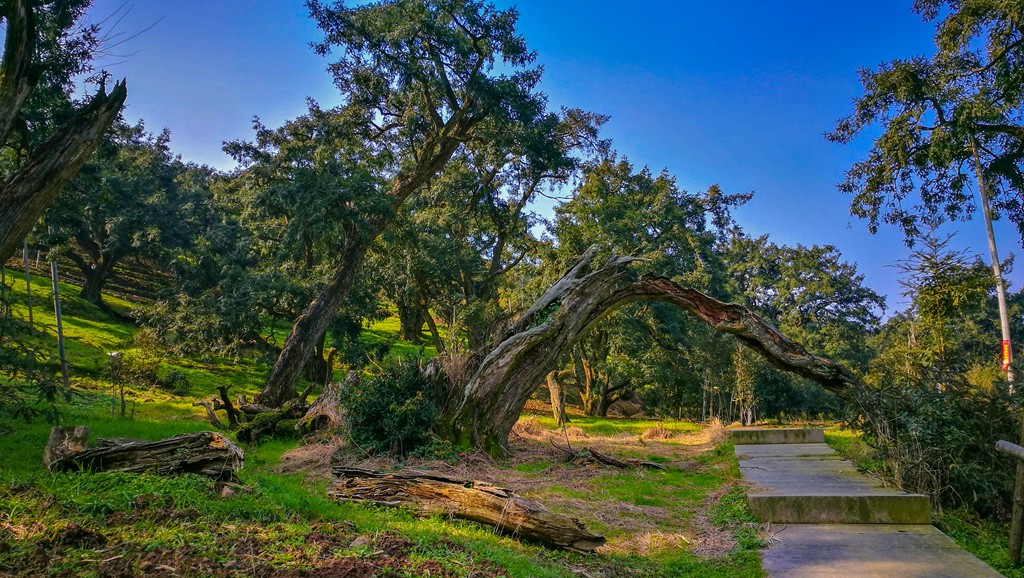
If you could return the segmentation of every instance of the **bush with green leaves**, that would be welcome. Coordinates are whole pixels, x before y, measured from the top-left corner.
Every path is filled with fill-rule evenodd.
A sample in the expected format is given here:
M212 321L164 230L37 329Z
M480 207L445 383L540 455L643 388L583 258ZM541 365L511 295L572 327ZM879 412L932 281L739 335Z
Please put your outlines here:
M187 396L191 390L193 384L187 375L183 371L176 369L172 369L159 378L159 384L162 389L169 391L174 395L179 396Z
M428 378L423 368L421 359L397 359L381 367L379 373L342 392L341 404L347 411L350 428L350 439L356 446L373 453L387 453L402 456L429 442L441 405L441 386L439 380Z
M858 401L865 415L854 424L884 462L886 471L904 489L929 495L937 505L954 508L966 508L986 518L1005 519L1009 514L1012 501L1015 461L995 451L995 442L1002 439L1016 442L1019 435L1018 399L1008 394L1006 382L998 382L986 390L961 381L945 380L941 383L926 379L913 382L892 381L859 396Z
M132 351L121 351L108 354L109 358L103 369L103 376L116 385L151 386L158 383L158 376L159 360L145 354Z

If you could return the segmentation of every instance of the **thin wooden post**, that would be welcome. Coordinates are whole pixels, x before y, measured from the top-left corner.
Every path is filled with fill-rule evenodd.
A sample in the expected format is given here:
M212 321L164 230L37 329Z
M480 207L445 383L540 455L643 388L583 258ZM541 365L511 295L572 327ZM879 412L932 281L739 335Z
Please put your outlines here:
M52 255L51 266L51 273L54 301L54 307L56 322L58 341L58 348L62 374L63 386L69 388L69 375L66 357L64 336L62 326L62 318L61 303L59 289L59 282L58 267L55 255Z
M27 237L23 243L23 255L26 277L26 282L27 302L29 317L29 322L30 328L34 328L33 319L33 315L31 295L31 276L28 253L28 248Z
M1014 565L1019 565L1021 559L1022 541L1024 537L1024 448L1015 444L1001 440L996 445L996 450L1016 458L1017 463L1012 510L1012 518L1010 528L1009 545L1009 556ZM1024 421L1022 421L1022 436L1024 436Z

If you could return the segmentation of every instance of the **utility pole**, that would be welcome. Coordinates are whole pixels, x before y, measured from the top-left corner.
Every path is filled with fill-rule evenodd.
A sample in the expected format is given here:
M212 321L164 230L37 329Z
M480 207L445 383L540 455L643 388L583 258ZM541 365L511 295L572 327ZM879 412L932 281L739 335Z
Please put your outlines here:
M1002 368L1006 373L1010 395L1014 393L1012 362L1012 346L1010 340L1009 318L1006 305L1005 288L1001 273L992 223L989 200L984 181L977 140L972 132L970 139L974 159L979 191L992 259L993 274L995 278L1002 333ZM1022 543L1024 539L1024 462L1017 460L1017 464L1009 542L1009 550L1011 558L1015 563L1019 562ZM1021 416L1021 443L1024 444L1024 416Z
M1013 371L1011 366L1013 359L1009 320L1006 302L1005 285L1002 277L995 239L988 193L986 188L982 171L982 167L976 137L972 133L970 137L975 164L976 175L992 261L993 276L995 278L1002 336L1002 368L1005 372L1011 394L1014 390L1013 382L1014 378Z

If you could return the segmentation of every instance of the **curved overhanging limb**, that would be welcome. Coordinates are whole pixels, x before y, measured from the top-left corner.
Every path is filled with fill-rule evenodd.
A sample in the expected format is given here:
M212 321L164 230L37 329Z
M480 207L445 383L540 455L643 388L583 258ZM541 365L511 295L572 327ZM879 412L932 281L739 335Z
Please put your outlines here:
M865 385L853 372L839 363L810 354L803 346L787 337L771 324L742 305L719 301L695 289L681 286L667 278L648 275L633 283L622 284L623 265L638 259L614 255L601 269L586 273L598 251L596 246L591 248L520 317L485 358L460 393L451 400L442 420L443 432L462 446L483 446L490 454L500 453L512 428L527 400L551 371L557 369L559 359L596 323L623 304L639 301L655 301L673 304L693 314L718 331L735 335L743 344L757 352L778 368L815 381L828 390L844 396Z

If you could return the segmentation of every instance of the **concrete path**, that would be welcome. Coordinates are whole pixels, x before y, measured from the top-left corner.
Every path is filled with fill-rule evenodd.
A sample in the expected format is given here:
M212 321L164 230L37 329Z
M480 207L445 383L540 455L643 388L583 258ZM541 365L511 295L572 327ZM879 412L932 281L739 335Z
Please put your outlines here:
M733 434L735 449L742 475L758 486L747 494L751 510L759 520L772 523L775 536L781 543L764 552L762 566L771 578L997 578L1001 575L961 548L930 524L930 505L926 496L909 494L888 488L876 479L858 472L853 464L839 458L825 443L800 443L823 438L820 430L767 430L745 429Z

